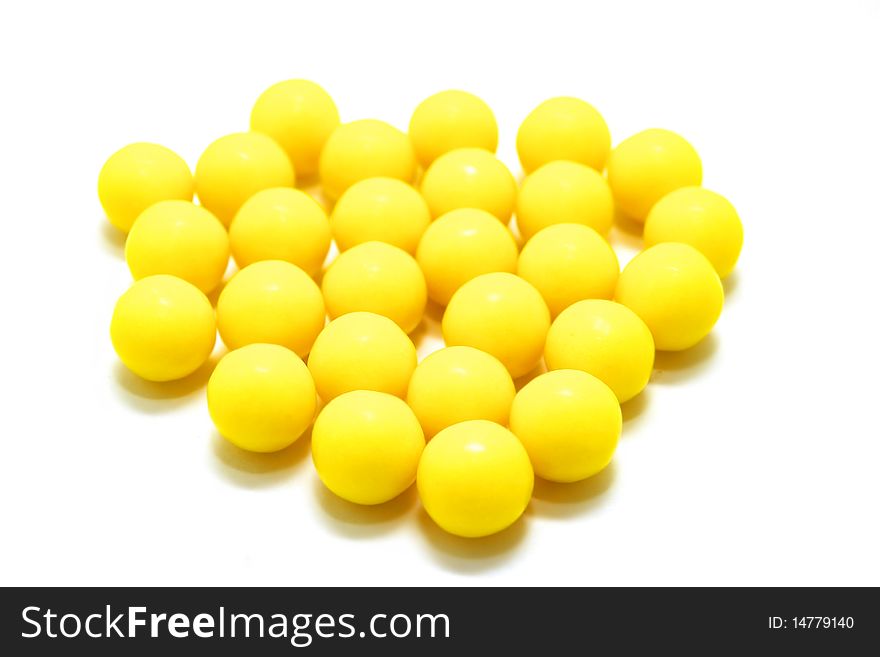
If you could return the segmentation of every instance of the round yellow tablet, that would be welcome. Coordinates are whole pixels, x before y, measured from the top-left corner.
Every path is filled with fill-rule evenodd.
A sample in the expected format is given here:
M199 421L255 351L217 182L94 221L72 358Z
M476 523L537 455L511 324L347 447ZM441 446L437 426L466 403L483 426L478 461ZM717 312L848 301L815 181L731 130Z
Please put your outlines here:
M214 310L204 293L190 283L171 275L155 275L136 281L117 301L111 321L110 331L112 343L117 354L127 368L142 378L153 381L167 381L182 378L192 373L207 361L214 347L216 336Z
M610 388L596 377L579 370L557 370L540 375L528 383L518 392L511 408L510 427L528 453L536 475L551 481L567 483L583 480L598 473L609 464L615 451L622 428L622 414L617 398Z
M162 200L192 200L194 191L193 175L184 160L168 148L154 143L133 143L122 148L111 156L101 169L98 180L98 191L99 199L109 221L122 231L128 232L137 217L148 207Z
M427 299L424 277L415 259L402 249L382 242L365 242L340 254L323 276L322 289L329 318L334 319L349 312L366 311L382 315L391 319L407 333L415 329L423 317Z
M514 378L522 376L532 370L540 360L550 323L550 313L540 293L528 282L510 273L491 273L479 276L464 284L452 297L442 319L442 333L447 346L463 345L477 348L494 356L503 363Z
M487 104L475 95L460 90L447 90L435 94L421 102L414 112L409 125L409 132L418 160L425 169L440 155L455 149L469 147L481 148L494 153L498 142L498 127L494 114Z
M411 184L416 174L416 159L408 136L385 122L369 119L364 119L341 125L332 132L325 145L320 157L319 168L324 193L328 199L335 201L350 187L358 181L375 177L391 177Z
M469 208L461 208L447 213L436 219L426 230L418 246L416 258L425 276L429 299L441 305L446 305L456 290L466 282L482 274L494 272L515 273L518 253L517 245L509 229L487 211Z
M262 260L283 260L298 266L311 276L318 274L328 254L331 242L331 230L325 211L309 194L293 188L284 187L263 190L256 193L241 206L229 228L229 238L233 257L240 268Z
M472 420L450 426L439 433L428 443L422 455L417 474L417 486L423 506L430 517L445 531L463 537L481 537L499 532L510 526L522 515L529 503L534 483L534 474L525 448L511 432L498 424L484 420Z
M579 224L556 224L543 229L533 236L524 247L518 261L517 274L530 283L540 292L554 317L567 307L579 300L593 298L609 299L613 297L619 273L619 263L613 250L606 240L593 229Z
M485 419L506 426L515 391L513 380L503 364L494 357L480 350L464 346L442 348L427 356L416 368L409 383L407 402L415 413L427 437L430 438L448 426L468 420Z
M597 171L583 164L567 161L554 161L542 166L526 177L517 198L517 225L522 236L526 240L545 227L556 224L573 223L586 225L603 234L607 233L613 223L614 213L614 203L610 188L604 177Z
M446 153L436 159L425 172L421 184L421 191L431 211L432 217L437 217L457 208L478 208L488 211L505 224L509 222L516 202L517 185L510 171L492 152L479 148L460 148Z
M658 350L680 351L693 346L707 336L720 316L724 299L723 287L717 273L707 258L690 245L677 243L661 243L645 250L628 263L621 273L614 299L627 306L641 317L650 330Z
M665 242L677 242L689 244L705 255L722 278L731 273L737 262L743 243L743 226L733 205L721 195L701 187L683 187L664 196L651 208L645 224L644 237L646 247Z
M143 211L131 228L125 244L125 258L134 279L138 280L147 276L158 274L167 274L179 277L193 284L203 292L209 293L220 283L227 268L229 259L229 239L223 224L207 210L188 201L169 200L158 202Z
M649 381L653 367L655 351L651 332L642 320L627 307L609 300L582 300L563 310L553 323L548 333L545 348L545 361L549 370L570 369L582 370L600 379L613 391L621 403L633 398L642 391Z
M608 180L617 207L625 214L637 221L644 222L647 215L653 205L669 192L682 187L700 185L702 178L702 165L699 156L690 143L676 133L662 129L648 129L626 139L613 150L608 160L607 170Z
M339 115L334 101L322 87L310 80L294 79L275 83L261 94L253 107L250 120L251 130L269 135L284 149L299 176L308 177L317 173L320 153L328 137L339 124Z
M317 403L315 387L310 374L304 363L296 354L282 346L271 344L251 344L225 354L210 377L207 389L207 397L209 413L217 429L222 436L240 448L255 452L275 452L292 444L306 431L313 419Z
M425 442L421 427L412 411L400 398L386 393L366 390L358 390L345 393L333 399L323 408L315 422L312 434L312 458L320 479L329 490L344 499L357 504L372 505L384 503L398 496L413 484Z
M284 150L271 138L259 132L248 132L231 134L218 139L208 146L199 159L195 172L196 192L201 203L228 226L241 206L258 191L276 187L294 187L295 173L292 165Z
M377 177L359 181L347 189L336 203L330 218L330 223L334 239L341 252L364 242L379 241L394 245L414 255L422 235L432 220L427 204L416 189L404 182L393 178Z
M311 277L298 267L288 262L276 260L266 260L249 265L235 274L220 294L217 305L217 321L221 339L231 351L252 343L269 343L285 346L304 359L325 324L325 309L320 289Z
M408 383L417 363L416 348L403 330L387 317L367 312L354 312L339 317L327 324L316 340L308 360L308 365L315 381L319 396L326 401L352 390L372 390L389 393L402 398L406 395Z
M569 97L557 97L545 101L533 110L522 123L517 134L516 145L522 167L527 174L552 161L567 160L584 164L598 171L603 169L610 150L611 139L608 127L601 114L590 104L580 99Z

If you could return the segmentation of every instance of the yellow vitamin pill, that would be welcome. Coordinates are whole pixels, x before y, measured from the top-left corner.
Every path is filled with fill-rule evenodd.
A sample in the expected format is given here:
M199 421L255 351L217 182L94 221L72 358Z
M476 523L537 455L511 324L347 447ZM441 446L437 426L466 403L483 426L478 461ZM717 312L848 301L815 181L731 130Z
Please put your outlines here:
M229 259L229 239L223 224L207 210L188 201L170 200L158 202L143 211L131 228L125 244L125 258L134 279L138 280L154 274L167 274L179 277L193 284L203 292L209 293L220 283L227 268Z
M436 219L426 230L418 246L416 258L425 276L429 298L436 303L446 306L457 289L466 282L482 274L494 272L515 273L518 253L517 245L509 229L487 211L469 208L461 208L447 213Z
M192 373L207 361L214 347L216 336L214 310L204 293L190 283L171 275L155 275L138 280L117 300L110 326L111 341L118 356L127 368L142 378L153 381L167 381L182 378Z
M603 169L610 150L611 139L608 127L601 114L590 104L580 99L569 97L557 97L545 101L533 110L522 123L517 134L516 145L522 167L527 174L552 161L567 160L584 164L598 171Z
M231 351L253 343L269 343L285 346L304 359L325 324L325 309L320 289L311 277L298 267L288 262L276 260L255 262L236 273L222 291L217 302L217 321L221 339Z
M282 187L259 191L246 201L238 211L229 228L229 237L232 254L240 269L261 260L283 260L298 266L311 276L317 275L326 259L331 243L331 230L325 211L311 196L300 190Z
M677 242L691 245L707 257L720 277L725 277L735 268L743 243L743 226L733 205L721 195L701 187L683 187L664 196L652 207L645 222L644 237L646 247L665 242Z
M339 115L334 101L321 86L308 80L294 79L279 82L265 90L256 101L251 113L250 124L253 131L264 133L272 138L285 150L297 174L303 178L317 173L320 153L328 137L339 124Z
M421 190L434 218L458 208L478 208L488 211L505 224L509 222L516 202L517 185L509 170L492 152L479 148L461 148L446 153L436 159L425 172L421 184Z
M387 317L367 312L354 312L342 316L328 323L315 342L308 360L308 366L315 381L319 395L325 402L351 390L372 390L392 394L402 398L406 395L408 383L417 363L416 348L403 330Z
M498 127L494 114L487 104L475 95L460 90L447 90L433 95L423 101L414 112L409 125L409 133L417 158L425 169L438 157L452 150L468 147L481 148L494 153L498 142Z
M335 201L350 187L358 181L375 177L391 177L411 184L416 174L416 159L408 136L390 125L379 120L365 119L338 126L327 140L320 156L319 168L324 194L331 200Z
M556 224L543 229L533 236L524 247L518 261L517 274L530 283L539 291L547 304L553 317L572 304L580 300L594 298L609 299L613 297L619 273L619 263L613 250L606 240L593 229L579 224Z
M422 235L431 221L430 211L420 193L405 182L392 178L378 177L359 181L345 191L334 206L330 219L333 237L341 252L360 244L371 241L387 242L414 255Z
M653 205L669 192L682 187L700 185L702 178L702 165L699 156L690 143L676 133L662 129L648 129L626 139L613 150L608 160L607 172L608 180L617 207L625 214L637 221L644 222L647 215Z
M528 282L510 273L491 273L479 276L464 284L452 297L442 319L442 333L447 346L465 345L484 351L499 359L515 379L533 370L540 360L550 323L550 313L540 293Z
M528 453L536 475L548 480L565 483L579 481L597 474L609 464L616 448L622 427L622 414L617 398L610 388L596 377L579 370L557 370L540 375L528 383L518 392L511 408L510 429L522 443Z
M441 430L451 425L468 420L485 419L506 426L515 391L513 380L503 364L494 357L480 350L464 346L442 348L427 356L416 368L409 383L407 402L415 413L427 437L431 438Z
M275 452L292 444L306 431L314 417L317 403L315 387L308 369L300 358L287 348L272 344L251 344L225 354L210 377L207 389L207 397L209 413L217 429L222 436L240 448L255 452Z
M603 234L607 233L613 223L614 213L614 203L610 188L604 177L597 171L585 165L568 161L554 161L542 166L526 177L517 198L517 225L522 236L525 241L547 226L564 223L584 224Z
M427 300L426 286L423 274L414 258L402 249L382 242L365 242L340 254L323 276L322 289L328 314L331 319L356 311L372 312L390 318L407 333L415 329L422 320Z
M182 158L166 147L150 143L134 143L124 147L112 155L101 169L98 180L98 191L99 199L109 221L122 231L128 232L137 217L148 207L162 200L193 200L194 186L192 173Z
M638 314L651 331L657 350L676 351L687 349L707 336L720 316L724 300L724 293L720 278L706 257L689 245L677 243L662 243L644 250L629 262L621 273L615 295L615 300L625 305Z
M229 134L218 139L208 146L199 159L195 172L196 192L201 203L228 226L243 203L260 190L278 187L294 187L295 173L292 165L284 150L271 138L259 132Z
M425 442L422 430L412 411L400 398L386 393L366 390L356 390L338 396L324 407L315 422L312 434L312 458L320 479L328 489L341 498L357 504L372 505L384 503L398 496L413 484Z
M595 376L608 386L622 403L638 395L646 386L652 373L655 351L651 332L639 316L625 306L608 300L584 300L576 303L561 312L550 327L545 346L545 361L549 370L572 369L580 370Z
M484 420L472 420L450 426L436 435L425 447L418 469L417 486L423 506L430 517L445 531L463 537L480 537L499 532L513 524L522 514L528 505L534 484L534 475L528 455L522 444L510 431L496 423Z

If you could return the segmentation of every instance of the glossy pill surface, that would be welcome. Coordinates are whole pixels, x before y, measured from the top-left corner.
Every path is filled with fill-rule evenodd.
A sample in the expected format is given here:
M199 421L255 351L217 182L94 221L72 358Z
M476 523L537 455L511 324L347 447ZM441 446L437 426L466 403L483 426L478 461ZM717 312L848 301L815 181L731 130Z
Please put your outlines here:
M438 157L445 153L459 148L472 147L481 148L494 153L498 143L498 126L493 112L485 102L476 96L467 92L456 90L447 90L435 94L421 102L414 112L409 125L409 133L418 159L423 168L427 168Z

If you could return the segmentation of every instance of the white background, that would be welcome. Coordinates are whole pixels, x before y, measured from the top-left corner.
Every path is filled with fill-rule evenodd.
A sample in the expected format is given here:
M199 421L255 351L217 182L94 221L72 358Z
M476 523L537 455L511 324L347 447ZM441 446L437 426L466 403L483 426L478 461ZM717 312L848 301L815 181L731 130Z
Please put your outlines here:
M0 465L0 584L405 584L846 584L880 584L878 378L878 241L880 237L880 104L877 97L880 21L877 2L644 3L446 2L435 3L207 2L4 3L0 23L3 101L0 107L2 410ZM520 121L541 100L556 95L579 95L604 112L616 142L645 127L666 127L683 133L703 155L706 185L730 197L745 223L746 243L737 273L727 283L727 305L714 334L691 353L660 357L649 391L626 407L624 434L611 470L585 483L567 487L539 484L524 520L502 535L470 542L445 535L428 521L413 490L381 508L360 510L325 493L314 473L306 440L273 457L239 453L215 435L204 403L205 372L166 388L138 382L116 362L107 332L114 301L130 282L118 237L105 222L96 195L96 177L105 157L132 140L158 141L181 153L191 165L213 138L246 128L252 101L269 84L291 77L314 78L335 97L344 121L375 116L404 129L417 102L435 91L456 86L479 94L494 108L500 123L500 156L519 174L513 141ZM617 229L611 236L624 262L638 245L638 239Z

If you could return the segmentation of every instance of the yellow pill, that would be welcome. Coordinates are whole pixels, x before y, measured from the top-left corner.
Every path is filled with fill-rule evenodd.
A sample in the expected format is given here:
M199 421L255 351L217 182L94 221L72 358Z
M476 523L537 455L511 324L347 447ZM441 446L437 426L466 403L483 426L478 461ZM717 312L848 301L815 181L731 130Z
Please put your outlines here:
M356 311L372 312L390 318L407 333L415 329L422 320L427 300L425 279L415 259L403 250L382 242L366 242L340 254L323 276L322 289L328 314L331 319Z
M409 134L418 159L425 169L438 157L452 150L468 147L482 148L494 153L498 142L498 127L494 114L487 104L475 95L460 90L447 90L433 95L421 102L414 112L409 125Z
M510 375L502 363L494 357L480 350L464 346L441 348L426 357L416 368L409 383L407 402L415 413L427 437L431 438L441 430L451 425L468 420L485 419L506 426L511 406L516 390Z
M487 211L469 208L461 208L442 215L427 228L418 246L416 258L425 276L429 298L440 305L446 305L456 290L468 281L482 274L494 272L515 273L518 253L517 245L508 228Z
M243 203L260 190L278 187L293 187L295 182L294 169L286 153L273 139L262 133L249 132L231 134L218 139L208 146L199 159L195 172L196 192L201 203L228 226Z
M296 354L282 346L271 344L250 344L227 354L220 360L208 383L207 396L209 413L219 433L230 442L243 449L255 452L275 452L292 444L304 433L313 420L317 403L315 387L307 367Z
M203 292L209 293L220 283L227 268L229 259L229 239L223 224L207 210L188 201L170 200L158 202L143 211L131 228L125 244L125 258L134 279L138 280L150 275L167 274L179 277L193 284Z
M579 370L557 370L540 375L527 384L518 392L511 408L510 429L522 443L528 453L536 475L548 480L565 483L579 481L597 474L609 464L616 448L622 427L622 416L618 400L610 388L596 377Z
M613 297L619 273L619 263L613 250L606 240L593 229L579 224L556 224L543 229L533 236L524 247L518 261L517 274L530 283L540 292L554 317L567 307L580 300L594 298L609 299Z
M552 161L567 160L584 164L598 171L603 169L610 150L611 139L608 127L601 114L590 104L580 99L568 97L556 97L543 102L528 115L521 125L517 134L516 145L522 167L527 174Z
M442 319L442 333L447 346L463 345L477 348L494 356L503 363L513 377L517 378L531 371L540 361L550 323L550 313L540 294L531 284L510 273L491 273L479 276L464 284L452 297Z
M522 515L529 503L534 483L534 474L525 448L511 432L498 424L484 420L473 420L453 425L438 433L425 447L417 472L417 486L423 506L430 517L445 531L463 537L482 537L499 532L510 526Z
M264 133L274 139L286 152L297 174L303 178L317 173L320 153L328 137L339 124L339 115L334 101L322 87L308 80L294 79L280 82L270 87L259 96L252 110L250 124L253 131Z
M110 326L111 341L118 356L127 368L142 378L153 381L167 381L182 378L192 373L207 361L214 347L216 336L214 311L205 294L191 284L177 277L166 275L154 275L138 280L117 300Z
M315 381L319 395L325 402L351 390L372 390L392 394L402 398L406 395L408 383L417 363L417 355L414 345L403 330L387 317L367 312L354 312L342 316L330 322L318 336L308 360L308 365Z
M391 177L411 184L416 174L416 159L408 136L385 122L369 119L343 124L336 128L327 140L320 157L319 169L324 193L329 199L334 201L356 182L372 177Z
M554 321L549 331L545 347L545 361L549 370L572 369L581 370L598 378L608 386L622 403L638 395L646 387L652 372L655 353L651 332L642 320L626 306L608 300L584 300L576 303L563 311Z
M702 165L698 154L684 138L673 132L661 129L648 129L624 140L610 154L607 169L608 180L617 207L625 214L637 221L644 222L647 215L653 205L669 192L682 187L700 185L702 178Z
M665 242L676 242L689 244L705 255L722 278L728 275L735 268L743 243L743 226L733 205L721 195L701 187L683 187L664 196L651 208L645 224L644 237L646 247Z
M303 358L308 354L316 338L324 326L325 316L324 302L319 287L303 270L288 262L276 260L266 260L249 265L235 274L220 294L217 305L217 321L221 339L231 351L253 343L266 343L282 345Z
M568 161L554 161L542 166L525 178L517 200L517 225L522 236L525 241L547 226L564 223L584 224L603 234L607 233L613 223L614 213L614 202L608 183L600 173L585 165Z
M648 248L631 260L621 272L614 300L625 305L638 314L651 331L657 350L682 351L695 345L709 334L720 315L723 306L724 294L720 279L709 261L698 251L687 244L663 243Z
M315 422L311 442L313 462L320 478L326 487L339 497L357 504L372 505L384 503L398 496L413 484L425 442L421 427L410 408L399 398L383 392L356 390L338 396L324 407Z
M421 185L421 191L431 211L432 217L437 217L457 208L478 208L488 211L505 224L509 222L515 206L517 189L516 181L505 165L490 151L478 148L461 148L446 153L435 160L424 174Z
M232 254L240 269L261 260L283 260L298 266L311 276L318 274L327 256L331 242L331 230L325 211L312 197L300 190L282 187L259 191L246 201L238 211L229 228L229 237Z
M347 189L336 203L330 218L330 223L334 239L341 252L360 244L371 241L381 241L398 247L414 255L422 235L431 221L430 211L420 193L407 183L392 178L378 177L359 181Z
M137 217L147 208L157 202L165 200L192 200L194 191L193 175L183 159L166 147L150 143L134 143L124 147L112 155L101 169L98 180L98 191L99 199L109 221L122 231L128 232Z

